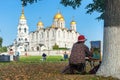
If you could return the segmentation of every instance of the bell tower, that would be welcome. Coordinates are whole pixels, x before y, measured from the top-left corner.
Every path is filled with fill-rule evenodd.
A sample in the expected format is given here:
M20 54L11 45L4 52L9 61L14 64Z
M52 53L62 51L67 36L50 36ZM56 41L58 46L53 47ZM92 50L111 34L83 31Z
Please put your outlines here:
M17 37L16 41L17 43L17 47L19 50L20 51L27 51L28 50L29 38L29 34L28 36L29 32L29 27L28 27L26 18L24 14L24 7L22 4L22 11L19 21L17 29Z

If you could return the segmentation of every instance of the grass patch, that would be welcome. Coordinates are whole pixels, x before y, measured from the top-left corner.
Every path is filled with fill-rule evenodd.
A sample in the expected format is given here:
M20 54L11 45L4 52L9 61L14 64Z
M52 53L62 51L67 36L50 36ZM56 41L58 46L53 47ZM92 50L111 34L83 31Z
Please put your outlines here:
M40 59L43 57L39 56L21 56L19 60L21 62L40 62Z
M20 62L41 62L42 60L42 56L24 56L20 57ZM47 56L46 60L47 62L51 61L54 62L61 61L62 58L63 60L63 57L61 56Z
M60 56L48 56L47 59L47 61L56 61L54 62L58 61L62 61L60 60L64 57Z

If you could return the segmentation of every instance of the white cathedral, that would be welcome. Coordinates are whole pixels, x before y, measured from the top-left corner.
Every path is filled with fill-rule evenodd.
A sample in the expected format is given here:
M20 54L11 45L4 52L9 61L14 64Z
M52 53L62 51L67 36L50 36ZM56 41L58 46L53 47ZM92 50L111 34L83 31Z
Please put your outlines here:
M66 28L65 25L65 20L63 15L58 11L53 18L53 22L52 25L46 28L45 28L43 23L41 22L43 21L39 21L37 24L36 31L30 32L29 33L29 28L27 24L27 20L24 14L24 10L22 7L22 12L20 17L17 29L18 30L17 33L17 37L15 41L14 40L14 45L13 45L15 50L22 52L40 51L45 50L53 50L53 46L58 44L59 48L67 48L71 49L73 44L74 43L76 42L79 35L80 35L76 30L76 23L73 19L70 23L70 29Z

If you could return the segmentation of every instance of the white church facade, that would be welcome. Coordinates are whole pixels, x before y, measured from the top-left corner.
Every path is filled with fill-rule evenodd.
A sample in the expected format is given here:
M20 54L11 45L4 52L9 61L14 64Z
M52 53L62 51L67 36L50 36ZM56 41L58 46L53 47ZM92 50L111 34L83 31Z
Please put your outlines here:
M15 41L14 42L14 47L15 51L24 52L31 52L35 51L34 52L40 51L51 50L52 52L54 44L55 45L58 45L60 49L61 48L67 48L71 49L73 44L74 43L76 42L79 35L80 35L77 31L76 27L76 23L73 19L70 23L70 29L68 29L65 25L65 21L64 17L59 11L54 15L52 24L48 27L45 28L44 23L41 21L40 20L37 24L37 25L36 29L37 28L35 31L29 32L29 28L27 24L27 20L24 14L24 9L22 9L22 11L19 21L17 29L17 37Z

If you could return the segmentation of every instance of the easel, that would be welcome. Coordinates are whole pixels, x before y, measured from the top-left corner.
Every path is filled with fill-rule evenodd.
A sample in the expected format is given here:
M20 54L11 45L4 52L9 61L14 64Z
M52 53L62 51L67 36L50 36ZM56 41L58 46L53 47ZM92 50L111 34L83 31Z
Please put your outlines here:
M91 48L93 51L92 50L93 55L94 56L90 58L86 58L86 62L87 60L89 62L91 67L95 67L95 63L98 62L100 63L102 59L101 50L101 41L91 41L90 44L91 44Z

